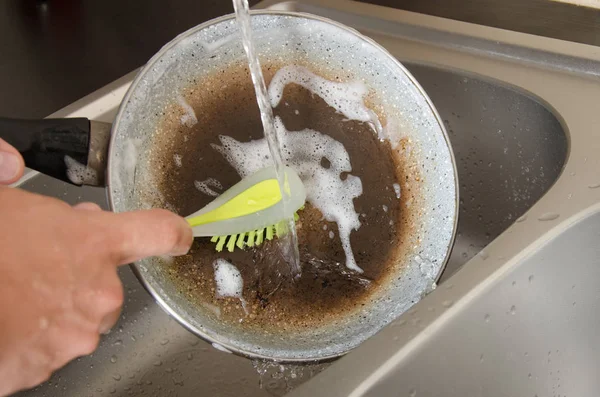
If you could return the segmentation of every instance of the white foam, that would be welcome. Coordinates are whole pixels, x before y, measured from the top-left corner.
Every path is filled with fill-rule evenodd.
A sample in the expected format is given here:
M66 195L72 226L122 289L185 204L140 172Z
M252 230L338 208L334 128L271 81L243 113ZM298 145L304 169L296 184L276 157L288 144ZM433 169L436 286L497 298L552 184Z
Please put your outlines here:
M394 183L393 186L394 191L397 198L400 199L401 195L401 189L399 184L398 183Z
M281 120L278 116L274 122L283 150L284 162L295 169L305 185L308 202L320 210L326 220L337 223L342 244L346 257L346 268L362 273L362 269L356 263L350 242L350 232L361 227L358 215L354 208L353 200L362 194L361 178L348 174L345 180L341 179L340 174L352 172L349 156L343 144L317 131L307 129L290 133L284 127ZM237 171L241 177L245 177L271 164L267 141L263 139L246 142L240 142L230 137L220 136L221 146L213 145ZM326 169L320 164L323 158L329 159L330 167Z
M180 168L182 167L182 156L178 154L174 154L173 158L176 166Z
M243 280L240 272L233 264L223 259L216 259L213 264L213 267L215 272L216 294L216 298L221 298L230 297L240 299L245 312L246 310L246 303L242 295L243 285Z
M182 95L178 95L177 98L179 104L185 112L181 117L180 120L182 124L191 127L195 125L198 121L193 109L185 99Z
M67 176L70 181L78 185L89 184L98 184L98 178L97 171L89 167L78 162L78 161L67 155L65 155L64 160L67 169L66 170Z
M203 193L210 196L215 197L219 196L220 193L216 192L211 188L216 188L222 190L223 188L220 182L213 178L209 178L203 181L194 181L194 184L197 189Z
M309 70L301 66L289 65L278 70L271 81L268 89L271 105L275 108L279 103L283 95L284 89L287 84L294 83L301 86L306 89L319 96L329 105L349 119L369 123L374 130L378 135L379 139L384 139L385 137L381 124L376 114L364 104L364 97L368 94L368 90L365 84L359 81L344 83L327 80L313 73Z
M387 213L389 209L387 205L382 205L382 207L384 211L385 212Z
M335 235L333 231L329 231L329 238L332 239L333 239Z
M383 129L383 134L388 141L389 141L392 148L395 149L397 148L401 140L404 136L403 129L399 122L396 118L391 118Z

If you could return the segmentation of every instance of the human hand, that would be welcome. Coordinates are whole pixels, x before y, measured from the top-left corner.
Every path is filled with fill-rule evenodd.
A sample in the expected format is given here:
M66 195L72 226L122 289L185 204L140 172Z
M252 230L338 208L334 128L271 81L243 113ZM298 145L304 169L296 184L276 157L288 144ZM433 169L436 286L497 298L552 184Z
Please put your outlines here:
M15 182L20 179L24 171L24 162L22 157L16 149L0 138L0 185L7 185Z
M117 266L132 262L143 257L166 254L181 255L188 251L193 239L191 230L183 219L165 210L151 210L117 214L103 211L95 204L85 203L72 207L59 200L29 193L21 190L0 186L0 397L33 386L46 380L52 372L78 356L89 354L96 348L100 334L108 331L118 318L123 299L122 286L117 274ZM6 171L6 162L0 164L0 183L13 183L22 173L22 158L21 165L14 175ZM0 141L0 152L6 152L6 144Z

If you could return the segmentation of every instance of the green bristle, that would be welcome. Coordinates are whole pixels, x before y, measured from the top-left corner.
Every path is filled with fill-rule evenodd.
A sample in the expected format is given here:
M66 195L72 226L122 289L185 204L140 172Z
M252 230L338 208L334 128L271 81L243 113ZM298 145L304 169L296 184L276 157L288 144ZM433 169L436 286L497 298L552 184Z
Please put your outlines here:
M242 233L238 235L236 246L241 249L243 249L245 244L244 239L246 235L246 233Z
M231 236L230 236L226 247L229 252L233 252L235 246L237 235L233 235Z
M257 233L256 245L258 245L262 244L264 237L264 228L262 228L258 230Z
M225 246L229 252L233 252L236 246L237 247L243 250L244 246L252 247L261 245L266 240L271 240L275 237L281 237L286 231L286 221L281 221L273 225L260 229L251 231L244 233L227 236L212 236L210 240L212 243L216 243L216 251L221 252ZM294 221L299 221L299 216L298 212L294 212ZM304 206L298 209L303 210Z
M255 239L256 231L251 231L248 233L248 237L247 242L246 244L250 247L253 247Z
M228 236L221 236L219 237L218 238L218 242L216 248L216 250L217 252L221 252L226 241Z

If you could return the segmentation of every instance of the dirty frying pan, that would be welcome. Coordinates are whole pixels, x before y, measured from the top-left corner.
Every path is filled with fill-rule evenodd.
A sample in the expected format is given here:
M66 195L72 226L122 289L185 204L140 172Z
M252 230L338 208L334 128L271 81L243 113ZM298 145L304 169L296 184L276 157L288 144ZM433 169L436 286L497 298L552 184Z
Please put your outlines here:
M411 229L391 275L384 280L365 306L350 313L332 325L299 330L285 337L266 332L227 325L193 301L168 276L164 258L147 258L132 265L141 282L165 310L196 335L240 355L286 361L320 360L340 356L360 344L407 310L433 288L448 259L456 230L458 190L455 164L448 137L436 109L414 77L391 55L374 41L339 23L316 16L296 12L253 12L252 23L255 45L262 60L276 59L285 64L301 63L331 75L340 75L349 81L361 80L370 91L369 104L382 118L391 147L404 161L405 173L413 179L399 182L402 187L410 182L414 187L412 200L402 210ZM110 207L116 212L131 211L154 206L152 198L140 193L140 184L151 184L157 170L145 165L156 149L153 139L164 111L176 101L183 90L235 62L242 62L245 56L235 18L230 15L207 22L180 35L161 49L141 70L127 92L112 127L84 119L25 120L0 119L0 136L18 148L30 168L74 184L107 185ZM190 154L207 148L189 148Z

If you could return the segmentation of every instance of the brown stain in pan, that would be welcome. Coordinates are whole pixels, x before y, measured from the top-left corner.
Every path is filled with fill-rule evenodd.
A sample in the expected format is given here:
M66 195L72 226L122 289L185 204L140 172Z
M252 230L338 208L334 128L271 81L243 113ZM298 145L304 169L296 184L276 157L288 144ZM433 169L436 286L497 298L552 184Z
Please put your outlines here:
M387 142L380 142L370 126L364 123L347 120L317 96L298 86L292 84L287 86L280 104L273 112L281 118L289 133L309 128L330 136L344 145L351 159L352 174L361 178L364 193L354 201L355 210L360 214L361 228L351 233L351 242L357 263L365 272L360 276L345 268L345 257L335 224L324 220L319 210L307 203L297 224L302 270L302 276L293 282L287 275L287 265L280 258L273 242L268 242L257 248L217 253L207 238L196 238L189 254L164 265L173 281L205 313L206 304L219 308L221 321L266 332L289 332L294 330L334 324L350 314L367 306L389 279L399 275L418 236L415 225L418 218L419 176L408 141L404 138L394 151ZM175 103L166 110L162 121L156 131L147 160L149 169L154 170L159 196L152 188L140 195L155 205L170 208L185 217L215 199L197 190L194 182L215 178L221 183L223 189L211 188L220 193L240 180L236 171L210 144L220 145L219 135L231 136L240 142L263 138L263 131L254 93L246 66L240 65L230 67L190 86L184 96L195 112L198 121L192 128L182 124L183 108ZM243 295L248 304L249 314L245 314L239 299L216 299L213 263L218 257L229 261L239 269L244 281ZM267 84L279 66L272 64L263 68ZM393 183L401 184L401 200L396 199ZM317 71L322 77L342 81L338 76L329 76Z

